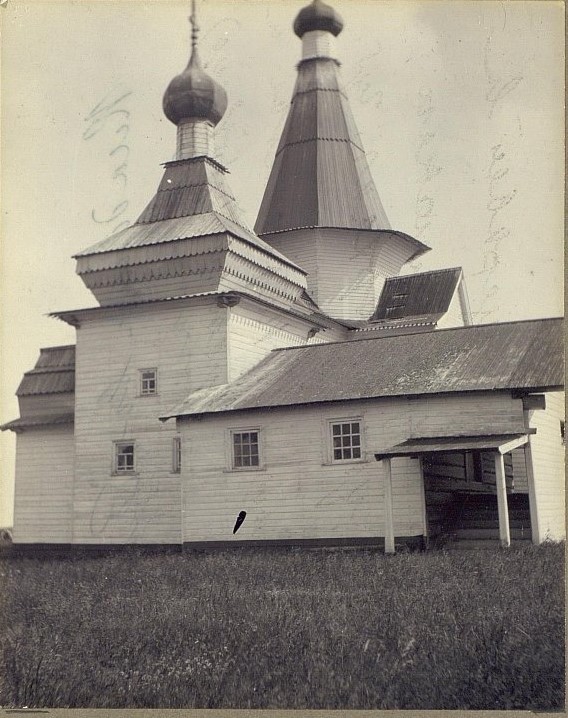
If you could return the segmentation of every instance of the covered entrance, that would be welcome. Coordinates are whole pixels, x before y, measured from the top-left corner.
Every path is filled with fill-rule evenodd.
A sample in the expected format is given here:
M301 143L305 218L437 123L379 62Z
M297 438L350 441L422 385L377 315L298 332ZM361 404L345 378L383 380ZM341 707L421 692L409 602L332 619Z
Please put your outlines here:
M394 552L394 531L392 509L392 483L391 460L397 457L416 458L419 462L423 490L424 534L427 543L456 539L460 540L493 539L505 547L509 546L512 539L531 539L530 499L528 494L514 494L514 481L512 451L528 445L528 433L473 436L454 436L411 438L375 455L376 460L383 462L385 483L385 552ZM532 473L527 460L527 475Z

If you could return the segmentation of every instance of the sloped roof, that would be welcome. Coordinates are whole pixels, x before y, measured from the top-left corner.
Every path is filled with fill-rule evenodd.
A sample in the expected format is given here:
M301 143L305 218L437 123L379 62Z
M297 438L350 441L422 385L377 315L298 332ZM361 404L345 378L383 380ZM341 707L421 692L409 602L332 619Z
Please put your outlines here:
M525 444L528 440L528 434L533 432L520 427L518 431L505 434L481 435L449 435L438 437L429 437L411 438L388 449L374 455L377 460L388 457L417 456L457 451L482 450L497 450L501 453L509 453L512 449Z
M25 373L16 392L17 397L37 395L74 392L75 382L75 345L70 345L56 347L42 348L34 369Z
M23 417L9 422L0 426L0 430L14 430L47 426L74 423L74 413L66 413L64 414L44 415L32 417Z
M506 389L520 389L531 390L562 387L564 381L563 358L563 320L558 318L471 326L425 332L309 346L274 351L248 373L233 383L196 391L164 418L259 408L356 399Z
M346 95L340 83L337 72L338 64L334 59L320 57L302 61L298 67L298 76L290 108L255 225L255 231L260 235L307 227L329 227L363 229L390 229L390 225L373 181Z
M261 239L248 227L224 178L226 171L220 164L207 157L198 157L185 160L179 160L167 163L162 180L155 195L134 224L75 255L76 258L120 250L227 232L255 246L264 252L297 269L296 265Z
M399 320L411 317L422 317L425 321L428 317L434 320L447 312L463 271L458 267L388 278L385 282L375 311L371 319L372 322L381 321Z

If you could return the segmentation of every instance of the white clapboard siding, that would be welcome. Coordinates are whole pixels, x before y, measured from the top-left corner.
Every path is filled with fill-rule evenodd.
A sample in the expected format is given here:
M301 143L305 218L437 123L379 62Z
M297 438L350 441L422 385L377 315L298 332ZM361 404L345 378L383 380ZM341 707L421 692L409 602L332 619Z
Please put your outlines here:
M317 293L317 284L318 280L317 265L317 243L313 237L314 229L302 229L270 235L265 235L264 240L281 253L308 273L308 291L315 300Z
M513 428L522 428L524 423L521 399L513 399L505 392L476 392L470 394L425 396L414 399L408 399L410 437L430 437L465 434L491 434L508 433Z
M232 527L239 511L247 510L247 519L235 538L239 540L312 539L323 538L370 538L384 536L383 489L382 465L374 460L374 452L384 448L384 442L395 443L406 438L404 403L383 401L379 410L373 410L369 404L351 402L343 404L224 415L179 423L185 446L189 445L190 465L183 468L184 542L233 540ZM418 461L409 459L394 459L393 464L393 493L395 532L397 536L417 536L423 533L423 522ZM330 463L329 446L329 420L347 418L363 420L366 457L362 463ZM260 470L229 470L230 429L242 429L260 426L264 467Z
M560 431L560 421L564 419L564 392L546 393L546 409L531 411L530 425L537 429L537 433L531 436L531 445L536 493L536 499L541 537L553 540L565 539L565 486L564 447Z
M319 230L317 250L318 291L315 299L323 311L334 317L345 319L366 319L372 315L378 301L385 279L399 274L401 268L410 255L408 245L399 239L380 234L350 230L327 229Z
M237 535L239 540L384 537L383 490L383 467L373 456L413 436L435 436L453 434L499 433L522 425L522 403L505 394L488 393L424 398L410 401L405 398L252 411L205 417L180 423L180 431L191 458L183 469L184 541L212 541L233 540L232 527L239 510L247 510L247 520ZM394 536L419 536L424 531L424 510L419 462L410 458L394 458L392 462ZM329 420L362 419L366 462L335 464L329 461ZM261 470L230 471L230 429L260 428L263 453Z
M273 235L267 235L266 239L276 248L308 272L308 291L324 312L336 318L349 319L366 319L373 313L386 278L398 275L402 266L407 260L411 251L403 241L377 233L345 229L333 229L313 228Z
M14 509L14 541L18 543L71 543L71 522L73 475L74 471L74 445L72 425L61 425L27 430L17 435L16 454L16 470L17 480L15 486Z
M525 451L523 446L511 452L513 465L514 489L515 493L528 493L528 486L526 466Z
M76 421L76 478L74 492L73 541L77 543L176 543L181 539L181 500L179 475L172 473L172 441L176 433L174 420L163 424L158 418L183 400L190 392L203 387L227 382L226 309L217 307L215 298L192 304L172 302L135 309L118 309L113 316L85 320L77 333ZM112 475L114 441L133 440L135 445L136 475ZM156 368L158 373L158 391L156 396L140 396L140 369Z
M311 322L271 310L249 301L245 300L230 309L228 330L229 381L233 381L258 363L270 352L274 349L291 346L304 345L308 343L308 333L312 326Z
M464 307L460 297L459 284L458 282L447 311L437 322L437 327L441 329L464 326L465 322L464 313Z
M74 392L62 392L18 397L20 412L21 417L31 417L69 413L73 413L74 407Z

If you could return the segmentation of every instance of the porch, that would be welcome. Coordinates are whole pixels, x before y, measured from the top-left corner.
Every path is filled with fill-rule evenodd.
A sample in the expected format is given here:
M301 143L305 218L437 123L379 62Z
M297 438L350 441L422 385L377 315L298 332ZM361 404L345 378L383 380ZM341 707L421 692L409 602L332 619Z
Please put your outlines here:
M395 541L392 505L392 479L391 460L398 457L415 458L419 463L423 503L424 538L427 546L440 545L459 548L489 546L499 543L504 547L510 546L512 542L532 540L536 542L533 528L534 500L531 504L532 472L529 438L530 430L522 433L476 436L455 436L412 438L374 456L383 466L385 501L385 551L393 554ZM512 451L523 448L529 487L529 493L514 493L514 476Z

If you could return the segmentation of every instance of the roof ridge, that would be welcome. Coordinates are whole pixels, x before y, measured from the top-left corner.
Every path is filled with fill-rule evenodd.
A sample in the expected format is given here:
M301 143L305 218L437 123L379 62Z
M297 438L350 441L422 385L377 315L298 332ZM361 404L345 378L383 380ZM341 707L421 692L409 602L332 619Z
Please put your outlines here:
M45 374L58 373L71 372L75 372L75 366L76 366L75 362L72 364L67 364L63 366L55 367L48 367L50 366L42 367L35 367L28 371L24 372L24 376Z
M66 345L59 345L47 347L44 347L40 348L40 352L56 350L57 349L65 349L76 348L76 344L68 344Z
M463 271L463 266L456 266L454 267L450 267L432 270L428 270L424 272L416 272L407 274L403 274L387 278L385 282L395 281L400 279L404 279L408 277L425 276L431 274L438 274L443 272L458 271Z

